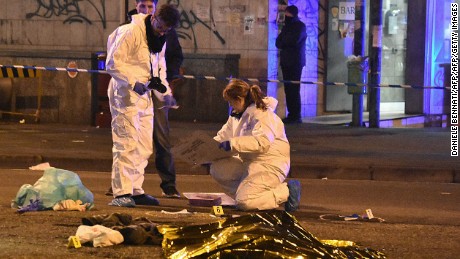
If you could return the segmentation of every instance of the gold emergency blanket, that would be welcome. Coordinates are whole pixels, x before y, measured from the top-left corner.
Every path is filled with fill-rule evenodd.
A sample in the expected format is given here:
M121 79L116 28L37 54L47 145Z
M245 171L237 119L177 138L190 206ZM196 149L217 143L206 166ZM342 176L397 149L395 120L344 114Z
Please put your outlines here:
M164 235L162 245L165 256L169 258L190 258L194 257L205 258L386 258L384 254L378 251L357 246L352 242L335 240L321 241L305 230L291 214L283 211L274 211L272 212L257 213L234 218L226 218L218 222L207 224L181 227L165 226L158 226L159 231Z

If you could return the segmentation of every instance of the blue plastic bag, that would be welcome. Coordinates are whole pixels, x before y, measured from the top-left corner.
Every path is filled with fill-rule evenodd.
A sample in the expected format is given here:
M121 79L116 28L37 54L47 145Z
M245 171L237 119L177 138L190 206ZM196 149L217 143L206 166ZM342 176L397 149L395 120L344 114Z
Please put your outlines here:
M45 170L43 175L33 186L29 184L25 184L21 186L15 198L11 204L11 208L19 208L27 206L34 200L39 200L39 210L51 209L58 202L62 200L81 200L83 204L88 203L91 205L87 208L90 209L94 206L94 196L90 190L85 187L76 173L66 170L51 167Z

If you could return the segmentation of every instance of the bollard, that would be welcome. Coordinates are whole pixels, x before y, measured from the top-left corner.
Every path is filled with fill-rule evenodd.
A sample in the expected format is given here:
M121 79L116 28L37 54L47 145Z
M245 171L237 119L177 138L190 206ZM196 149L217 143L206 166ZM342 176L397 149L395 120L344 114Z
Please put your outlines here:
M369 67L368 57L358 57L351 59L347 62L348 72L348 83L367 84ZM348 93L353 95L352 115L352 119L351 126L358 127L363 126L363 95L367 93L367 85L349 85L347 89Z

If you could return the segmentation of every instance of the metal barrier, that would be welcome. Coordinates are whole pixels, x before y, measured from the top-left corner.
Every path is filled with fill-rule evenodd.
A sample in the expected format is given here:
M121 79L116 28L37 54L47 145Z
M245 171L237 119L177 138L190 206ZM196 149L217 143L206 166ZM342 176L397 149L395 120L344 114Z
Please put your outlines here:
M11 111L6 111L0 110L0 114L7 114L28 116L35 117L35 122L39 122L40 118L41 104L41 98L43 93L42 82L42 71L37 69L29 68L21 68L15 67L9 66L11 67L0 66L0 78L11 78L9 79L18 78L38 78L37 95L37 108L35 113L24 113L16 111L16 96L13 91L12 99Z

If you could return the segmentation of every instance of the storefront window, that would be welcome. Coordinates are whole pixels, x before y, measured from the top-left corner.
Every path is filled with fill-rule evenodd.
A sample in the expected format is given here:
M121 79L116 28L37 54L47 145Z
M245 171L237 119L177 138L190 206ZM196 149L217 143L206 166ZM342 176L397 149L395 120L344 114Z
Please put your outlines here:
M382 58L381 81L382 84L396 84L394 85L404 84L406 49L407 23L407 0L383 0L383 28L382 51ZM404 90L395 88L381 88L381 112L404 112Z
M451 18L450 7L451 3L460 2L453 0L429 0L427 4L428 11L427 12L426 46L425 75L425 84L431 86L444 86L444 70L441 64L450 63L450 44L451 30L450 26ZM430 92L430 97L429 110L431 114L439 114L443 113L443 107L445 91L432 89Z

